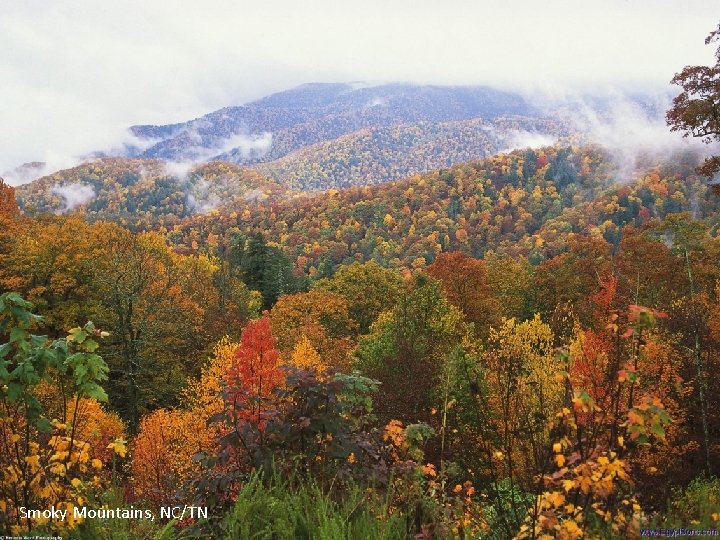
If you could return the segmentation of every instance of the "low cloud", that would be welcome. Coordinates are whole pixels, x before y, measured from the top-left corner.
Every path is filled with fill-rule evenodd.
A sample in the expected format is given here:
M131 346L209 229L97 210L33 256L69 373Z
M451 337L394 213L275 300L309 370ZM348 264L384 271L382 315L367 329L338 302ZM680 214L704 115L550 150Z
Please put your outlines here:
M384 106L387 105L388 101L387 99L380 97L376 97L368 101L364 106L364 110L367 110L376 107Z
M271 132L264 132L260 134L249 134L241 133L220 140L210 146L201 146L202 139L197 129L193 128L189 133L192 140L199 144L186 148L183 152L183 159L165 162L167 172L180 178L185 178L190 170L200 164L216 159L225 159L242 162L261 159L271 150L273 136Z
M250 202L255 202L260 201L266 198L266 194L261 190L256 188L249 191L245 193L243 197L245 201Z
M529 148L538 148L553 145L556 141L556 139L544 133L525 131L516 131L507 136L506 140L508 147L500 152L508 152L515 150Z
M94 198L96 194L94 187L87 184L74 183L56 186L51 189L51 193L63 197L64 201L64 206L60 211L60 213L71 211L80 206L85 204Z
M673 153L690 150L706 155L713 149L696 139L684 138L679 133L671 132L665 121L664 113L671 105L670 97L666 95L651 96L643 99L633 99L621 95L612 97L601 109L579 100L573 110L566 111L568 122L589 142L600 144L609 151L618 168L617 179L620 183L631 181L641 169L668 158Z
M215 194L210 192L210 182L204 179L191 186L187 194L187 205L191 212L203 214L207 213L216 208L221 204L220 198ZM225 179L220 179L215 183L224 183Z
M270 151L272 144L272 132L263 132L262 134L252 135L239 134L229 138L224 141L217 154L224 154L233 151L238 151L243 159L247 160L252 159L259 159L263 157Z

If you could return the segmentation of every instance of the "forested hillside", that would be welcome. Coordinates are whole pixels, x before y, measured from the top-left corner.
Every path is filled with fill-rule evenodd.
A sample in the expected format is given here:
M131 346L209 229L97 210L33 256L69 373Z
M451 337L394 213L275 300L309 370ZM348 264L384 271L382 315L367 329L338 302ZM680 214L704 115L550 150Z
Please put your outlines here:
M404 124L397 126L364 129L342 137L307 147L274 161L258 165L257 169L280 182L297 189L316 190L371 185L405 178L411 175L486 157L514 147L528 145L527 140L532 138L549 141L569 136L571 132L564 124L545 119L513 117L497 119L491 122L481 119L466 120L453 122Z
M477 258L492 250L525 257L536 263L565 250L567 240L575 235L588 235L617 244L625 225L639 226L670 213L693 211L697 217L715 217L717 203L693 169L699 157L682 153L666 161L638 169L635 180L625 185L616 183L618 167L610 154L598 147L555 147L538 150L518 151L425 174L389 184L331 191L320 195L267 204L247 204L230 213L210 216L195 215L167 229L170 241L181 251L209 243L229 248L235 238L260 233L270 242L282 246L299 271L313 276L340 264L372 260L395 267L428 265L440 252L461 250Z
M105 219L136 227L153 228L157 221L177 222L183 217L249 202L275 201L293 195L289 190L252 170L224 162L211 162L194 166L182 166L149 159L105 158L92 161L71 169L63 170L18 188L18 202L25 212L32 215L81 211L91 219Z
M242 538L269 533L288 539L319 530L328 538L627 538L644 526L675 527L694 519L702 527L716 526L719 458L720 403L709 387L720 349L718 202L694 171L699 155L637 156L629 182L625 163L598 146L556 146L497 155L389 182L309 195L288 190L302 181L275 182L250 169L218 161L181 171L155 159L107 158L44 178L17 191L0 183L0 448L0 526L4 532L58 532L76 538ZM19 508L53 506L71 512L90 503L97 507L142 509L157 519L22 518ZM179 504L208 509L177 520L160 519L160 508ZM315 151L329 162L343 150L325 143ZM403 137L417 126L366 132ZM380 178L382 165L363 161L364 175ZM446 124L442 129L463 130L463 122Z

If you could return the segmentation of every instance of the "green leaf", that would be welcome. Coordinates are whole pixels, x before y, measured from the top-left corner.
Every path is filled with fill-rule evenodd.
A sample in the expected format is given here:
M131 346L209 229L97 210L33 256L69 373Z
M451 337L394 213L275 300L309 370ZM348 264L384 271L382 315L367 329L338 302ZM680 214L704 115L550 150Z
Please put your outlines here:
M21 328L15 328L11 329L9 339L10 343L14 343L26 340L28 333L27 331Z
M81 386L80 390L80 394L91 398L101 402L107 402L108 398L106 393L103 388L98 385L94 383L88 383Z
M67 338L68 341L73 341L77 343L82 344L88 336L87 332L82 329L78 327L70 330L69 334Z
M18 383L14 382L10 382L8 385L7 395L9 401L16 401L23 395L24 391L24 386Z
M84 346L85 350L91 353L95 351L99 348L99 344L94 340L93 339L89 339L85 341Z
M53 428L51 423L50 422L45 416L41 417L37 420L36 425L38 429L39 430L43 432L51 432Z
M662 439L666 438L665 437L665 431L663 427L660 423L654 423L651 427L651 432L659 438Z

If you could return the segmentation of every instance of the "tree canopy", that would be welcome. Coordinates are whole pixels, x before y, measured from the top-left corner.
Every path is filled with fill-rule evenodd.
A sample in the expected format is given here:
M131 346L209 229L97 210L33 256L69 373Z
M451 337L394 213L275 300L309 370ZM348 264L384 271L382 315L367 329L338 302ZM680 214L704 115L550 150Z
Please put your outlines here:
M678 85L682 88L682 92L674 98L672 108L667 112L666 119L672 131L683 132L685 137L690 136L701 138L705 143L720 141L720 45L715 53L716 64L709 66L687 66L673 77L670 83ZM720 156L714 155L707 158L697 169L699 173L710 178L713 185L719 184L714 177L720 170ZM705 43L710 44L720 40L720 22L717 28L707 36ZM720 193L720 188L715 187L716 193Z

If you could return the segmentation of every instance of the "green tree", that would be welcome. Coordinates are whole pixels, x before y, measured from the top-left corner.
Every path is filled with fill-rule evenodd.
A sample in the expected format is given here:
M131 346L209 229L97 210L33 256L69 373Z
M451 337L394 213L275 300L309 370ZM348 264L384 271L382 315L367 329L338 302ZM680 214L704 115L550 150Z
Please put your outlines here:
M263 307L270 308L282 294L299 290L296 278L292 275L292 265L279 247L268 245L262 233L256 233L248 238L240 253L240 247L235 244L233 258L240 261L239 266L242 272L243 280L249 288L261 292L263 299Z
M361 334L366 334L381 312L391 309L399 299L403 288L403 280L396 271L384 268L373 261L365 263L355 263L345 266L341 266L332 278L321 279L315 284L315 288L335 293L343 297L349 306L350 315L358 325Z
M377 409L386 419L397 418L425 421L430 419L432 407L440 403L438 391L444 366L450 354L462 341L468 330L461 313L444 298L440 283L424 274L420 273L415 275L393 310L383 313L372 326L370 334L361 340L357 353L357 366L370 376L381 381L383 390L378 397Z
M83 504L89 494L101 492L103 488L99 473L103 465L101 460L91 458L95 451L86 440L81 440L81 433L88 434L81 424L88 422L86 405L90 402L107 401L107 396L100 384L108 378L108 367L97 353L99 338L108 336L91 323L72 329L66 338L54 340L31 333L40 321L40 317L32 313L33 305L15 293L0 294L0 532L13 536L36 527L38 520L20 515L19 508L48 508L52 506L66 511L68 516L66 520L52 519L48 525L52 531L73 528L78 521L73 514L73 506ZM59 406L57 410L47 409L42 397L48 394L48 386ZM124 455L124 442L117 440L109 445Z

